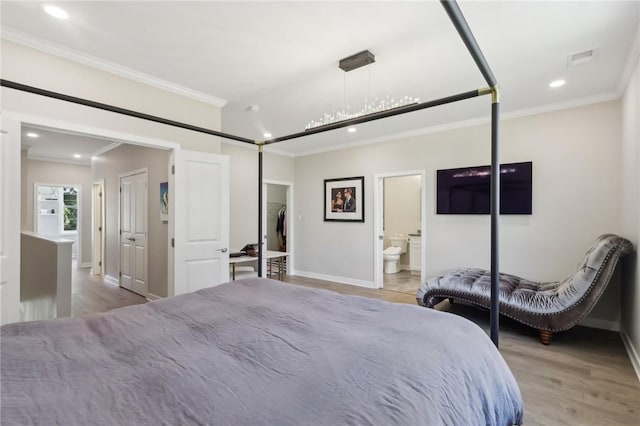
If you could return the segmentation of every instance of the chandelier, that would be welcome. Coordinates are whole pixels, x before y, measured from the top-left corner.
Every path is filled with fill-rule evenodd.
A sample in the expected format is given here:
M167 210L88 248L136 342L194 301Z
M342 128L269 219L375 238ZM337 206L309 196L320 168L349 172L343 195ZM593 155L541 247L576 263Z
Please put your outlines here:
M401 108L419 103L420 99L416 97L407 96L395 98L388 95L382 99L375 98L371 101L367 98L365 98L363 105L360 109L355 110L351 110L351 106L347 105L344 109L323 114L319 119L312 120L305 126L305 130L309 130L343 121ZM366 50L343 59L339 63L339 68L346 72L368 65L375 62L375 57L370 51ZM346 98L346 79L345 81L345 100Z

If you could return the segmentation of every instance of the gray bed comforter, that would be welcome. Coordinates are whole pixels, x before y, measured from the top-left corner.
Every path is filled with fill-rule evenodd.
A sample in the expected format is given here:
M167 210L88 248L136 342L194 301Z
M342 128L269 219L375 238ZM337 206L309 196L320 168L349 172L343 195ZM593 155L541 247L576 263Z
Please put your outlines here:
M518 386L508 367L485 333L477 325L454 315L417 307L299 287L264 279L254 278L92 316L6 325L1 328L1 421L3 425L336 425L509 425L522 423L523 405Z

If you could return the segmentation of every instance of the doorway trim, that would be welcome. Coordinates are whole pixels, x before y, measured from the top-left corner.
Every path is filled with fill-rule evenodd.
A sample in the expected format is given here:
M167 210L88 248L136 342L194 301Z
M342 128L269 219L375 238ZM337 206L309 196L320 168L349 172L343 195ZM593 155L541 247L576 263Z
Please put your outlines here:
M295 252L294 248L295 242L295 220L292 219L295 217L294 204L294 182L263 179L263 192L266 196L263 196L262 216L263 230L266 230L267 214L267 184L278 185L287 187L287 193L286 197L287 207L287 215L289 219L287 221L287 253L289 253L287 261L287 274L291 275L295 275ZM267 238L266 240L266 232L262 237L263 246L266 251ZM263 259L263 271L266 271L266 259Z
M37 125L46 127L57 130L69 131L111 139L115 142L120 142L132 145L149 147L163 149L169 152L174 151L180 151L182 148L179 143L150 137L116 131L104 128L89 126L77 123L13 111L4 110L1 115L8 120L18 122L21 126L24 124ZM105 270L104 278L106 283L111 283L117 286L117 280L107 274L106 269L107 265L103 263ZM173 257L173 251L171 247L171 235L168 235L166 245L169 257ZM20 150L17 150L14 158L8 160L17 164L21 163ZM169 224L174 221L173 215L170 209L169 216ZM168 288L168 294L172 294L174 288ZM20 182L19 191L22 191L22 182ZM15 229L20 229L19 220ZM168 283L172 282L170 276Z
M106 230L105 223L106 205L105 180L101 179L93 182L92 187L92 233L91 237L92 247L92 275L105 275L105 260ZM96 207L99 208L100 217L98 221L95 214L97 214ZM96 248L98 248L99 253L96 253ZM98 237L101 241L95 241Z
M424 282L426 275L426 237L425 233L426 219L426 198L427 193L426 188L426 170L415 170L396 172L380 173L374 174L374 225L373 229L374 253L374 288L383 289L384 277L383 266L384 234L383 230L384 220L383 216L384 204L384 178L393 177L414 176L419 175L421 178L421 249L421 282Z

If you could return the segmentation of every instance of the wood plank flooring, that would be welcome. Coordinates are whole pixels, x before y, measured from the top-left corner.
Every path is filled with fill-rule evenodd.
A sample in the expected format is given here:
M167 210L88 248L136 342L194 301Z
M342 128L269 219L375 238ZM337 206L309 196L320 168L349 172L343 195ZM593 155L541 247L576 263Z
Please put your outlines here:
M146 303L146 298L122 288L105 283L102 277L90 275L90 268L74 268L72 271L72 316L81 316L89 314L103 312L120 307L137 304Z
M399 292L408 293L415 296L415 295L421 284L420 275L414 275L408 270L403 270L397 273L383 275L383 286L385 290L395 291Z
M554 336L550 347L539 343L537 331L501 316L500 351L518 381L525 403L525 425L544 426L566 425L593 426L616 425L640 425L640 384L618 333L578 326ZM397 303L416 303L415 295L387 289L377 290L294 276L286 276L285 281L298 285L332 290L341 293L375 298ZM451 305L445 301L435 307L440 310L445 310L472 320L484 329L489 330L489 312L469 306L457 304ZM441 338L447 338L445 329Z

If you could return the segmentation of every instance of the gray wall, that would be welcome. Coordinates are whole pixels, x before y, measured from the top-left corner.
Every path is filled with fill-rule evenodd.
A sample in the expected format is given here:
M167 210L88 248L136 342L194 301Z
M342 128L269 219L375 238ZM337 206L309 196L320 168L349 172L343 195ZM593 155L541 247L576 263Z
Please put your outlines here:
M425 170L427 194L425 264L427 277L457 267L489 267L489 215L435 215L435 175L437 169L489 164L490 125L480 125L298 158L296 162L295 207L302 220L296 222L296 269L302 273L319 274L372 284L374 275L373 188L373 174ZM619 219L621 150L620 102L614 101L502 121L501 162L533 161L533 214L529 216L501 216L501 271L539 280L559 280L568 275L600 233L622 233ZM322 179L361 175L365 177L365 223L345 223L323 222ZM617 323L619 312L618 283L614 283L603 301L606 306L599 319ZM341 243L335 243L339 234Z
M148 148L124 144L101 155L92 162L92 181L105 180L106 233L106 247L105 254L106 274L117 279L119 272L119 230L118 226L119 206L119 175L125 173L144 168L148 168L148 236L147 240L148 256L148 292L165 298L168 294L167 266L168 260L168 224L160 220L159 204L160 182L168 182L169 151Z
M640 377L640 269L637 265L637 252L640 241L640 113L640 64L636 62L634 70L627 84L622 101L622 131L623 149L622 153L623 169L623 204L621 209L624 233L634 244L636 251L630 260L626 264L623 272L622 303L622 317L621 330L626 343L633 348L636 371ZM640 38L640 29L637 36Z
M230 248L240 249L249 242L255 243L258 239L258 173L257 169L258 163L258 152L256 147L250 147L240 146L233 143L222 143L221 153L230 156ZM294 158L270 153L267 147L263 156L264 166L263 176L265 180L270 180L282 182L294 182Z
M65 185L69 184L80 185L81 207L81 259L78 259L80 264L89 264L92 258L91 233L91 194L92 190L91 167L87 165L33 160L27 158L26 151L22 151L21 172L22 176L21 187L21 229L25 231L34 231L34 182L59 185Z

